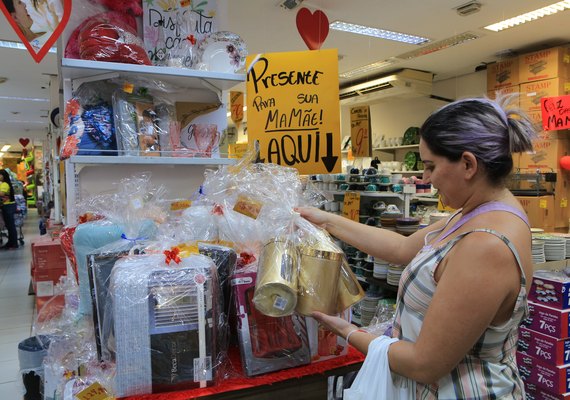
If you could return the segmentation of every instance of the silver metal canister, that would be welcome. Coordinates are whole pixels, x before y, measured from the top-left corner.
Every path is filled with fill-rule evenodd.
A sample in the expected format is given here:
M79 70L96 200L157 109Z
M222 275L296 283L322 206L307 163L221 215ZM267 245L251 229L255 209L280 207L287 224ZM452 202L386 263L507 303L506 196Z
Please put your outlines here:
M331 246L319 242L303 246L300 250L299 287L299 293L296 311L304 315L309 315L314 311L319 311L328 314L335 314L337 311L337 303L340 271L342 262L343 254L337 251Z
M284 239L278 239L276 238L268 242L264 247L260 255L257 277L253 300L256 308L262 313L269 316L276 317L291 315L294 311L297 304L298 268L298 264L299 256L296 248L293 243Z

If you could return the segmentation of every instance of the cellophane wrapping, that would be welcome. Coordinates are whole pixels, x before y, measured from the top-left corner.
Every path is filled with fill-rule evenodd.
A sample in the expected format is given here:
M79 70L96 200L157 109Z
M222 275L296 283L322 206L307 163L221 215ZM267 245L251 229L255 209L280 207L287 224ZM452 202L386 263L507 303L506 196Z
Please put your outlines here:
M64 141L60 151L60 159L64 160L75 155L88 155L92 156L107 155L116 155L117 146L112 103L112 94L117 87L112 83L104 81L102 82L88 82L81 84L77 90L73 93L73 97L66 102L63 117L63 125Z
M170 98L175 94L175 88L161 81L151 80L138 77L134 78L117 80L119 88L113 93L114 122L117 134L117 143L120 155L133 156L150 156L171 155L172 148L171 141L171 128L175 119L174 101Z
M54 297L47 302L38 313L31 331L47 351L43 360L43 398L53 400L62 398L66 383L71 379L81 374L91 375L94 371L103 367L97 362L93 334L93 328L89 319L81 318L78 308L78 287L73 277L62 277L54 290Z
M253 296L257 273L254 268L240 270L234 274L231 281L235 302L235 311L239 344L242 363L245 375L252 376L307 364L311 361L308 335L305 317L295 313L291 315L280 317L273 317L265 315L257 310L253 302Z
M116 253L127 250L138 242L152 240L157 232L157 226L165 220L166 214L161 205L166 190L161 186L154 186L150 179L150 174L143 173L121 180L117 192L93 196L88 200L97 214L105 217L103 219L78 225L73 236L74 248L77 260L80 294L80 313L86 315L92 315L92 305L87 262L90 254L100 254ZM99 253L97 249L103 249Z
M211 258L200 255L169 259L163 254L152 254L125 257L116 262L111 274L109 287L110 299L107 303L114 315L112 330L108 335L111 339L116 364L115 387L116 395L121 397L148 393L210 386L218 381L218 371L226 358L226 354L219 352L217 335L225 330L220 318L221 304L217 268Z
M136 21L133 17L127 14L105 11L90 16L82 21L81 25L77 26L70 39L71 45L68 41L68 48L84 60L115 62L128 64L151 65L142 40L138 35Z
M235 166L224 166L217 170L207 170L201 190L200 202L214 206L218 219L219 240L234 243L238 253L245 252L258 256L267 238L275 237L283 228L289 226L294 215L293 208L304 205L321 205L327 198L313 188L312 191L304 191L304 185L296 169L272 164L252 163L253 158L250 154Z

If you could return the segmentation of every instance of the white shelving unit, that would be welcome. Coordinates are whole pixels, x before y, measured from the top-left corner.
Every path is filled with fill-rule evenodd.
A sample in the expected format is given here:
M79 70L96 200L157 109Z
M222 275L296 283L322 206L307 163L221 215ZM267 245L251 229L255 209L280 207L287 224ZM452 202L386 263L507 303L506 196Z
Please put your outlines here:
M415 149L419 148L419 144L415 144L413 145L394 146L386 147L376 147L371 150L376 151L390 151L388 152L399 150L411 149Z
M202 184L204 172L208 169L234 164L236 160L224 158L151 157L145 156L74 156L65 161L66 207L66 223L74 223L78 217L76 207L83 197L115 189L112 184L137 173L149 171L152 175L153 182L166 186L172 196L188 197ZM118 78L130 78L134 80L139 77L160 81L184 92L186 101L211 101L218 98L225 107L225 92L241 83L245 80L245 75L213 72L170 67L160 67L62 58L60 66L60 75L63 81L63 105L72 97L73 92L83 83ZM220 131L226 127L219 126Z
M206 166L233 165L237 160L235 159L223 158L202 158L180 157L155 157L133 156L71 156L69 162L73 164L94 165L102 164L119 165L127 164L144 165L193 165Z

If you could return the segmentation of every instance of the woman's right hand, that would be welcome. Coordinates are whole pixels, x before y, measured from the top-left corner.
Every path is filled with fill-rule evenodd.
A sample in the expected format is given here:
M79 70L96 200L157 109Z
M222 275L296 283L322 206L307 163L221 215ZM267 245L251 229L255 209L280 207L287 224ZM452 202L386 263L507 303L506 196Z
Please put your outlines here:
M330 221L329 218L331 214L325 211L318 209L314 207L298 207L293 210L299 212L302 217L306 219L310 222L316 225L326 229L326 224Z

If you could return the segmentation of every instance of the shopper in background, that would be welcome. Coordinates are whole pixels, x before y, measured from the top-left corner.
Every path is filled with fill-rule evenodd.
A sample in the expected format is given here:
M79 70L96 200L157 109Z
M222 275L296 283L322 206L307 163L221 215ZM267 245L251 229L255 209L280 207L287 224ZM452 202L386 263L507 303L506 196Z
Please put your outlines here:
M0 201L2 205L2 213L5 225L8 232L8 242L0 249L14 249L18 248L18 243L17 232L15 224L16 203L15 201L14 192L9 173L3 168L0 172Z
M392 336L398 340L389 346L387 357L391 371L416 382L417 399L523 399L524 388L515 361L518 327L527 314L527 287L532 278L531 235L527 218L519 203L504 184L513 166L512 152L532 151L532 141L536 135L530 120L516 109L509 108L514 96L492 100L480 98L460 100L447 105L433 113L421 127L419 152L424 165L424 180L437 188L442 202L458 210L446 221L440 221L406 237L390 231L357 223L342 217L313 208L298 208L301 215L310 221L327 229L332 235L375 257L397 264L407 265L400 282ZM377 338L337 317L315 312L314 317L338 335L348 339L353 346L366 354L373 340L391 340L385 337Z

